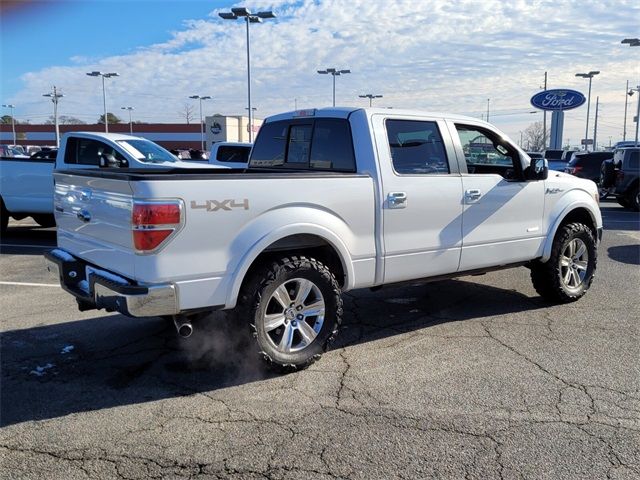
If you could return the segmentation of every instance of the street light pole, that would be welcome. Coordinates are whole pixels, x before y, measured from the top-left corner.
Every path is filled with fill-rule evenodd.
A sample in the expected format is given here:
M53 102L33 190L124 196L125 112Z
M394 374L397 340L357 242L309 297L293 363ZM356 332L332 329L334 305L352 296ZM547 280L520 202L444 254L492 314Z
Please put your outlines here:
M10 108L11 113L13 140L13 144L17 146L17 139L15 127L15 122L14 113L15 105L11 104L3 104L2 106L6 108Z
M375 98L383 98L383 95L371 94L370 92L369 94L359 95L360 98L368 98L369 100L369 106L372 107L372 100Z
M486 121L489 122L489 114L490 102L490 98L488 98L487 101L487 106Z
M343 74L349 74L352 72L348 69L328 68L324 70L318 70L317 73L325 75L326 74L331 74L333 78L333 102L332 104L334 108L336 104L335 100L336 98L335 90L336 82L336 76L339 76Z
M629 81L627 80L626 84L625 93L625 104L624 113L623 134L623 141L627 140L626 139L627 128L627 116L628 102L628 98L630 95L629 85Z
M632 96L634 92L638 92L638 101L636 114L635 139L635 147L639 146L638 140L639 136L640 114L640 85L639 85L634 89L632 88L629 92L629 96Z
M597 151L597 131L598 121L599 101L599 96L597 96L596 103L595 117L594 124L593 145L593 151Z
M253 143L253 127L251 111L252 111L251 100L251 79L250 56L250 23L261 23L265 19L275 18L277 16L271 11L261 11L254 14L251 11L244 7L240 7L236 8L232 8L230 12L220 12L219 16L226 20L236 20L239 18L243 18L246 24L246 33L247 69L247 101L249 113L249 141Z
M132 110L134 110L134 107L130 106L125 106L127 107L121 107L121 109L126 110L128 110L129 114L129 120L130 130L130 134L133 134L132 119Z
M547 144L546 134L547 126L546 128L547 122L547 114L545 109L543 112L543 150L546 150L546 142ZM544 91L548 90L547 89L547 73L545 70L544 79Z
M588 137L589 117L590 111L590 100L592 81L593 77L599 74L601 71L591 71L587 73L576 73L575 77L588 78L589 80L588 97L587 114L585 132L585 151L588 151L588 147L587 143Z
M204 153L205 150L204 129L203 119L202 106L202 102L203 100L207 100L213 98L210 96L193 95L188 98L195 99L199 99L200 124L201 130L201 149Z
M65 96L62 94L58 93L56 86L53 86L53 93L43 94L44 97L48 97L52 100L54 107L54 123L55 129L56 147L59 147L59 139L60 135L59 130L57 107L59 99Z
M104 117L105 129L105 133L108 133L108 119L106 103L106 95L105 78L117 77L119 74L115 72L111 72L105 73L98 71L87 72L86 75L96 77L101 76L102 78L103 99Z

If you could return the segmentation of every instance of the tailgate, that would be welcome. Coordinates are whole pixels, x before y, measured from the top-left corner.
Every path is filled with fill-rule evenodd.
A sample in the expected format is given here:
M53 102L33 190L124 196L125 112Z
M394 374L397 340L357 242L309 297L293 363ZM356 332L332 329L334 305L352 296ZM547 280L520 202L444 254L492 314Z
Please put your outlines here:
M134 277L135 254L133 247L131 224L132 207L133 203L131 186L127 180L99 178L77 174L54 173L55 184L54 203L55 216L58 229L58 246L72 254L86 261L103 267L130 278Z

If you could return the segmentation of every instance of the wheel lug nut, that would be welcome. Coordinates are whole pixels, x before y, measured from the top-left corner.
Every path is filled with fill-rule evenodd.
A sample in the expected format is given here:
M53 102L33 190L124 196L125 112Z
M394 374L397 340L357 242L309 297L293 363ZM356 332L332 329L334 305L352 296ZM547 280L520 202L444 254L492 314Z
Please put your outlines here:
M297 322L295 320L291 322L292 326L295 327L297 326Z
M303 318L303 317L300 313L298 316L297 314L297 319L300 320L304 319Z
M299 311L302 310L303 306L302 308L302 305L300 305L295 308Z

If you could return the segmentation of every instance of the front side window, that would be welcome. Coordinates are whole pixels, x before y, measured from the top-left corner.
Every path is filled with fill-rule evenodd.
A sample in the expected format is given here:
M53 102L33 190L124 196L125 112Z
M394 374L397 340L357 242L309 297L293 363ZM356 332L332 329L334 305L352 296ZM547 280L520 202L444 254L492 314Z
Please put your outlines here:
M494 133L487 130L472 126L460 125L456 125L467 168L468 174L498 174L508 179L515 179L518 171L517 166L519 162L517 152L505 145Z
M443 141L436 122L430 121L398 120L389 119L385 122L393 166L395 171L400 174L449 174L450 170Z
M65 158L65 163L72 163L84 165L100 165L100 159L107 155L111 155L118 160L124 160L124 157L116 150L112 146L97 140L81 138L69 138L67 144L67 154Z

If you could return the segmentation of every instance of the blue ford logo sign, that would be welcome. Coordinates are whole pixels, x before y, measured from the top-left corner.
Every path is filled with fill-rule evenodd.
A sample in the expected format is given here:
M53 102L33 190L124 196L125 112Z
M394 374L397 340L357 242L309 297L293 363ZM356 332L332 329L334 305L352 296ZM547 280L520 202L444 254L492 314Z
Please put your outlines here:
M539 109L545 110L556 111L567 110L576 108L584 104L586 100L583 94L575 90L561 89L553 89L540 92L533 96L530 101L533 106Z

